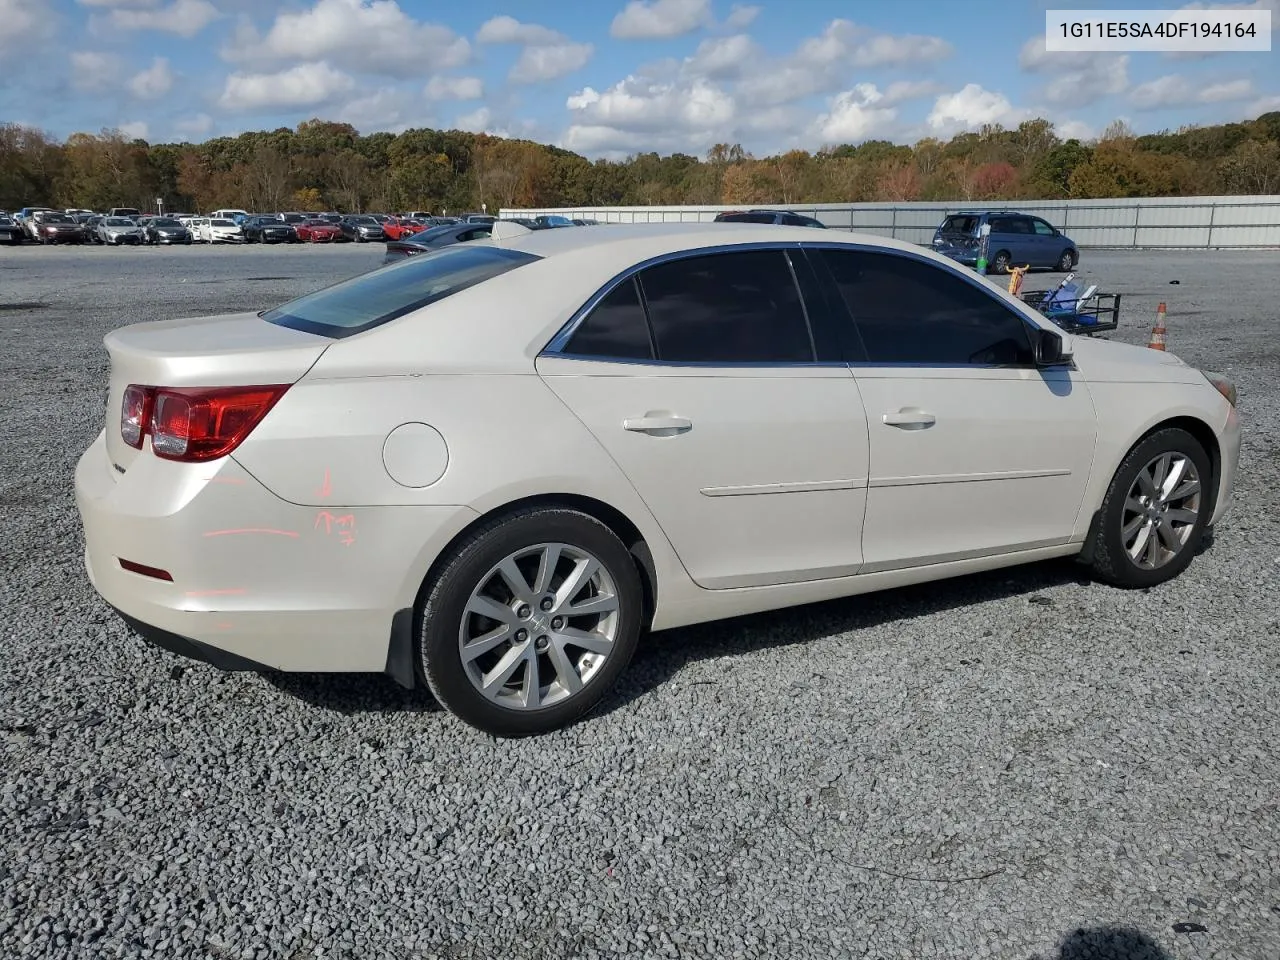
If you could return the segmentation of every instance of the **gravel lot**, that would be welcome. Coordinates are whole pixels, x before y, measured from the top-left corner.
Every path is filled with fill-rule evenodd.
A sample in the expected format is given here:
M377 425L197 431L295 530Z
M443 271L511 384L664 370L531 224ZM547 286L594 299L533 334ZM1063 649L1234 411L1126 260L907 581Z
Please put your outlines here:
M1247 431L1236 505L1209 548L1177 582L1143 593L1088 584L1070 562L1046 564L653 636L604 710L568 731L527 741L491 741L383 678L226 675L143 646L92 594L82 569L82 539L70 489L74 462L102 425L107 330L132 321L264 307L378 264L382 247L0 249L0 325L5 332L0 498L8 520L0 593L7 614L0 654L0 957L313 958L829 957L1008 958L1015 960L1280 957L1280 519L1279 253L1085 252L1085 273L1126 298L1118 339L1144 343L1158 299L1167 301L1170 350L1237 379Z

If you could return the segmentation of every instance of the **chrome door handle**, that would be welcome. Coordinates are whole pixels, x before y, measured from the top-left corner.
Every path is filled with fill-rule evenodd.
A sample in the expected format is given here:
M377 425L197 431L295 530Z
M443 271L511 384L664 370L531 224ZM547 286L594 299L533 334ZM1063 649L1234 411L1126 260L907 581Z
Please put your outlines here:
M921 410L905 408L896 412L885 413L882 418L883 422L887 425L912 430L925 429L932 426L936 423L936 416L930 413Z
M670 436L685 432L692 428L692 423L689 419L673 416L647 415L643 417L624 419L623 428L628 431L644 433L656 436Z

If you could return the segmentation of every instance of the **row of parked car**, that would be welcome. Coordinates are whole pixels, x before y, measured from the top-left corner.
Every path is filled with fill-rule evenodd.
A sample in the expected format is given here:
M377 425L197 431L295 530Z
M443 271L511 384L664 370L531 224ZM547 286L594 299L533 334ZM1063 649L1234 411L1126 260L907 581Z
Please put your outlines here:
M98 243L108 245L219 243L373 242L396 241L443 226L488 226L498 218L478 212L455 217L439 217L420 211L412 215L285 212L257 215L241 209L221 209L206 215L179 213L152 216L133 208L115 208L104 214L74 209L60 211L44 207L27 207L12 215L0 210L0 241L15 244L30 241L45 244ZM588 225L594 221L546 216L515 221L530 229Z

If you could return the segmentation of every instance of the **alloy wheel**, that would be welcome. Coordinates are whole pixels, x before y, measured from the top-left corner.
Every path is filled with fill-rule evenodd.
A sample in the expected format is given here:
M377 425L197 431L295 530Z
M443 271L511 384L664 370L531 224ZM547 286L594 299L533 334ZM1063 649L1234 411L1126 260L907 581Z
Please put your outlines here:
M1178 452L1167 452L1154 457L1139 471L1126 496L1121 515L1121 542L1131 561L1140 569L1153 570L1164 566L1178 556L1186 546L1198 520L1202 501L1202 487L1198 471L1190 458Z

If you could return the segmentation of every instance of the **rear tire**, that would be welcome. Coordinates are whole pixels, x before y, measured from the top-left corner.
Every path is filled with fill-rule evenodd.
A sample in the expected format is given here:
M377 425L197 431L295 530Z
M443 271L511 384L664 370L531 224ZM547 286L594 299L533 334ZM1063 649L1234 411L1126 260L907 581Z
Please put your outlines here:
M440 573L429 586L417 635L418 668L433 694L444 707L470 725L495 736L516 737L552 731L578 720L601 701L631 660L639 640L644 614L640 576L630 551L608 527L589 515L565 508L540 508L498 517L473 532L449 554ZM464 656L463 645L484 651ZM590 604L597 612L572 613Z
M1185 571L1200 545L1210 518L1212 471L1210 459L1200 441L1181 428L1159 429L1136 445L1120 464L1103 500L1092 542L1088 545L1093 573L1101 580L1126 588L1150 587L1167 581Z

